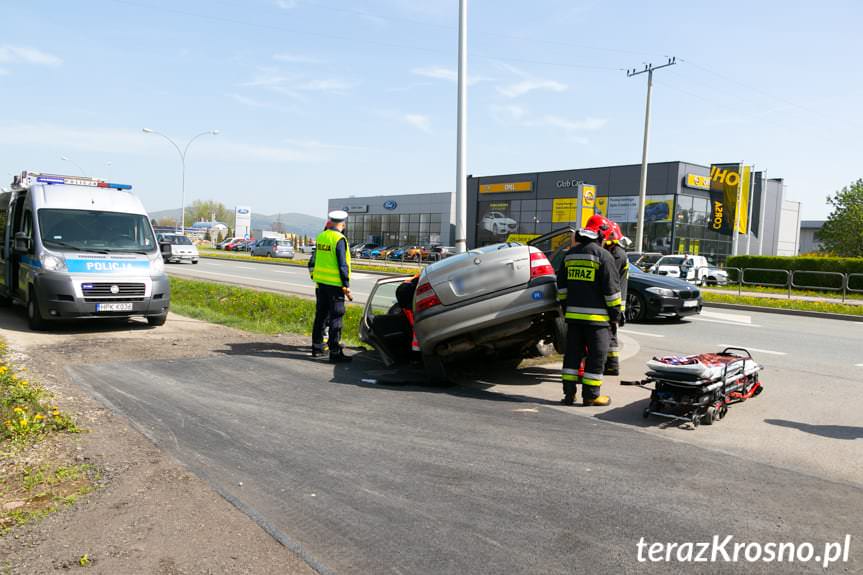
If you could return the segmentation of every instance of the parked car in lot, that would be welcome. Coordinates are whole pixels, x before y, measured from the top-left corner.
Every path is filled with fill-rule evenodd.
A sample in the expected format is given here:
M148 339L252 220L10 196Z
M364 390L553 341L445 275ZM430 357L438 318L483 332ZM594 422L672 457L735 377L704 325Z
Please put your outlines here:
M446 380L448 367L458 360L485 358L499 366L516 365L526 356L534 352L540 342L550 341L562 352L563 338L560 307L558 303L555 272L545 255L536 247L514 244L495 244L453 256L427 266L420 274L412 304L415 320L415 329L425 367L433 380ZM360 339L378 349L386 365L407 361L411 352L411 331L396 296L396 289L411 276L382 278L375 285L368 298L360 326Z
M238 247L246 241L242 238L233 238L230 242L224 245L223 249L226 251L239 251Z
M375 248L371 250L369 256L373 259L386 259L392 250L397 249L397 246L390 246L386 247L381 247Z
M407 249L400 247L397 248L393 249L388 252L386 258L390 260L403 260Z
M368 253L373 249L378 247L378 245L373 243L364 243L362 244L358 244L354 246L351 246L350 250L352 257L356 257L369 258Z
M673 277L647 273L630 264L626 312L627 321L635 322L650 319L664 317L679 319L683 317L700 313L702 309L703 303L700 290L686 281Z
M456 248L453 246L447 246L437 245L430 248L429 261L439 261L448 257L456 253Z
M409 260L420 262L429 259L430 252L429 248L422 246L411 246L405 249L404 259Z
M279 257L292 259L295 254L291 241L274 238L265 238L256 242L250 253L252 256L271 257Z
M175 263L190 262L196 265L199 261L199 253L197 248L187 236L180 234L160 234L156 237L160 245L164 263Z

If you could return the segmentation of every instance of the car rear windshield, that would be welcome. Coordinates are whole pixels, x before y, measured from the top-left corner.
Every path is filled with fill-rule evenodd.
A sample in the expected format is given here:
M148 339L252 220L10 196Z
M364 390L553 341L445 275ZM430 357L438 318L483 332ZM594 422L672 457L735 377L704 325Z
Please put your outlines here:
M163 241L175 245L192 245L192 241L188 237L184 236L172 235L167 235L163 237Z
M43 245L48 248L88 251L123 252L152 252L156 250L156 242L147 215L112 212L63 209L39 209L38 214L39 226Z
M662 258L659 263L662 265L679 265L684 264L685 258L681 257L670 257L666 258Z
M277 245L281 247L292 247L292 243L289 241L284 240L280 240L276 242L276 246Z

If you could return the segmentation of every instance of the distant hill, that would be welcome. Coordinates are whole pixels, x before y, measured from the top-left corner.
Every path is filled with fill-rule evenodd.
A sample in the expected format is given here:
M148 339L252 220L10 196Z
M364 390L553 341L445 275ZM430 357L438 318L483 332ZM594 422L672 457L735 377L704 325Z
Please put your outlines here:
M323 218L293 212L270 215L252 213L252 229L272 230L275 223L280 222L284 232L302 235L315 235L322 230L325 222ZM176 219L179 210L173 209L159 211L150 212L151 219L161 220L165 218ZM233 222L224 222L231 226ZM191 225L192 221L186 224Z

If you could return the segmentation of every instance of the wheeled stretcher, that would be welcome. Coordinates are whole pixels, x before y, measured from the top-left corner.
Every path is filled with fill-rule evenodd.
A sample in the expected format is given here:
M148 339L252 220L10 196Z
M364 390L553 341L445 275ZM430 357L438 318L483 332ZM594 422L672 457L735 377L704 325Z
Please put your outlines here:
M727 347L722 352L683 356L667 356L647 361L648 370L644 379L636 381L621 381L621 385L637 386L651 390L650 402L642 414L646 418L653 415L693 424L694 428L701 424L710 425L726 416L730 404L742 402L764 391L759 379L759 372L763 369L745 348Z

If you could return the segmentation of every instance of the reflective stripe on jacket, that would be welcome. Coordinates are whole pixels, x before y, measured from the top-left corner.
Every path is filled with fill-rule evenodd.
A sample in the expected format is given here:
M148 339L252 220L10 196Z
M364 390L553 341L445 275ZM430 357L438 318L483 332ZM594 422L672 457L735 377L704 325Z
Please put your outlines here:
M345 241L345 258L348 270L348 280L350 276L351 260L350 252L347 248L347 240L344 235L334 229L326 229L317 236L314 256L315 260L312 276L313 282L321 284L339 286L343 286L336 250L338 243L343 240Z
M622 299L619 277L613 256L597 242L579 243L568 251L557 274L557 283L561 302L563 306L565 319L569 322L589 323L595 325L605 325L618 320Z

